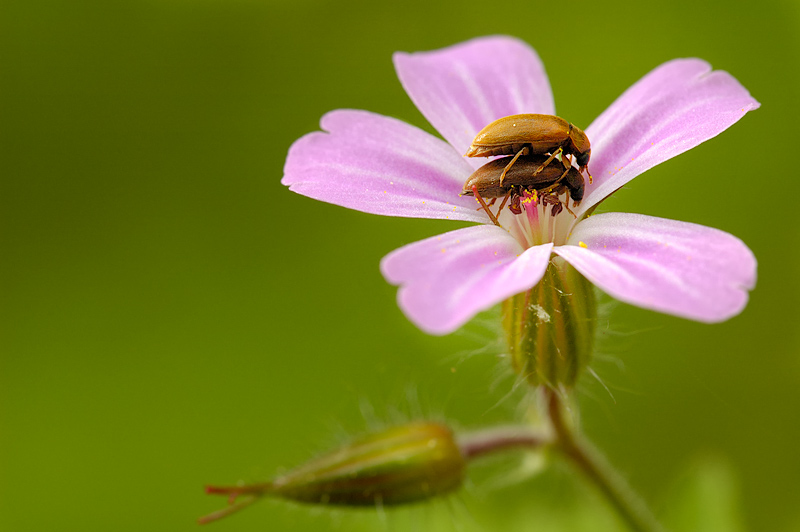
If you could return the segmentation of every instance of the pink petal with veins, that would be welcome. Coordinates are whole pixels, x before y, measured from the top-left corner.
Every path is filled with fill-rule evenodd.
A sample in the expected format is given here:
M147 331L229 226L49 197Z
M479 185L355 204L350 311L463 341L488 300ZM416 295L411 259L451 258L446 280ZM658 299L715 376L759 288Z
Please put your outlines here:
M320 125L326 131L308 134L295 142L290 149L284 169L282 184L289 186L291 191L320 200L369 213L402 217L435 218L483 222L489 222L486 213L477 211L474 197L459 197L464 182L472 170L461 155L455 152L449 144L417 128L395 119L364 111L338 110L325 114Z
M754 288L756 280L756 259L748 247L738 238L719 230L689 223L635 214L608 213L589 217L576 226L566 246L557 247L554 251L565 259L594 284L614 298L638 306L702 322L717 322L725 320L741 312L747 303L749 290Z
M460 155L465 153L476 133L492 121L505 116L522 113L555 114L555 108L549 82L542 63L535 51L527 44L517 39L504 36L494 36L475 39L436 51L409 54L397 52L394 56L395 67L401 83L419 110ZM469 160L475 169L486 162L482 157Z
M593 147L589 167L594 179L594 185L587 185L587 193L577 214L580 215L635 177L656 165L686 151L719 134L760 105L736 79L724 71L711 71L710 64L698 59L678 59L663 64L649 73L626 91L585 130Z
M548 265L553 244L547 244L523 250L519 243L504 230L491 224L470 227L450 232L402 247L387 255L381 262L381 272L390 283L400 285L398 300L401 309L420 329L431 334L447 334L458 328L479 312L487 309L515 294L533 287L542 277Z

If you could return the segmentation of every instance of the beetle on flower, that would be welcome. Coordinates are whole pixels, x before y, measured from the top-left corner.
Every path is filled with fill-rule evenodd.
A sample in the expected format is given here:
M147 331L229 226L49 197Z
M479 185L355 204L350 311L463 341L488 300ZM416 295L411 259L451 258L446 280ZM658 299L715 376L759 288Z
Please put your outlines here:
M478 224L404 246L385 257L380 268L388 281L399 286L398 305L415 324L428 333L445 334L454 331L479 312L538 285L551 263L568 263L593 284L615 298L634 305L702 322L720 322L741 312L756 281L756 261L751 251L735 236L699 225L636 214L608 213L589 216L602 200L644 171L719 134L759 105L736 79L698 59L679 59L662 64L628 89L584 131L592 143L591 172L594 178L574 216L564 211L556 216L542 215L543 206L527 205L524 213L516 216L506 209L498 215L500 226L494 225L472 197L460 195L465 180L483 161L463 157L476 133L491 122L505 116L527 113L556 114L549 83L540 59L528 45L508 36L483 37L433 52L395 54L394 61L400 81L415 104L445 141L398 120L364 111L336 110L321 118L322 132L311 133L296 141L289 151L282 183L299 194L346 207L381 215L472 221Z

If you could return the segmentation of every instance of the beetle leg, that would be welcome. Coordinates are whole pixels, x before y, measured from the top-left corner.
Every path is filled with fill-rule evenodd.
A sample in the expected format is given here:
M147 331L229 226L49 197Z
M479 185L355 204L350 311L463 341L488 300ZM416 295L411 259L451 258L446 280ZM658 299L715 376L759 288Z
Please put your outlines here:
M510 189L505 196L497 212L497 216L499 216L502 211L502 210L510 196L511 192Z
M554 185L560 183L562 179L564 179L571 169L571 164L567 166L565 170L562 174L554 184Z
M544 197L551 193L556 189L565 190L565 186L561 182L568 173L569 171L569 167L559 178L548 186L538 191L540 195ZM563 193L559 191L555 193L556 196ZM537 172L543 168L543 165Z
M487 203L487 206L490 207L494 205L497 199L496 197L494 198L492 198L490 202ZM475 210L480 210L484 207L480 207L480 206Z
M568 188L565 192L566 196L566 201L564 202L564 206L569 213L573 215L573 217L577 219L577 217L575 213L569 208L569 204L571 197Z
M550 157L531 175L535 176L543 170L557 155L562 153L563 150L560 146L556 151L551 154Z
M580 172L584 172L582 171L585 170L589 179L589 184L593 184L593 180L592 176L589 171L588 166L587 164L579 169Z
M477 190L477 186L473 185L472 190L475 197L477 201L478 201L489 216L492 221L495 225L500 226L500 225L497 219L486 204L482 197Z
M490 207L494 205L496 201L497 197L494 198L486 205ZM482 205L475 209L479 211L483 209Z
M562 155L562 156L561 160L564 167L567 171L572 167L572 163L570 159L568 154L566 155Z
M511 161L507 164L502 173L500 177L500 185L502 186L504 179L506 174L514 164L521 155L527 155L528 151L528 147L524 147L518 151Z
M553 191L552 186L538 192L542 195L542 204L546 206L552 205L551 216L555 216L565 209L576 218L578 218L569 207L570 194L568 189L562 186ZM562 201L558 196L562 193L566 193L566 201Z
M562 179L566 176L570 169L568 169L554 182L550 185L539 192L542 194L547 194L555 190L560 187L564 189L564 185L560 183ZM556 195L560 194L560 192L557 192Z

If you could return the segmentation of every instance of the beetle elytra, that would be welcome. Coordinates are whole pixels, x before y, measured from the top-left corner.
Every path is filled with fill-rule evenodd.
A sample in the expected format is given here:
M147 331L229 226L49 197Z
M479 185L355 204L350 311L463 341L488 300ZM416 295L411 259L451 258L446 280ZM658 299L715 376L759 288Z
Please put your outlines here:
M574 156L581 172L586 170L591 184L591 175L587 168L591 153L590 141L583 131L560 117L540 114L519 114L498 119L486 126L477 134L465 155L469 157L484 157L514 154L514 158L507 163L507 167L501 176L500 182L504 183L508 172L520 156L550 154L535 173L541 172L557 155L561 155L564 168L568 169L571 165L570 156Z

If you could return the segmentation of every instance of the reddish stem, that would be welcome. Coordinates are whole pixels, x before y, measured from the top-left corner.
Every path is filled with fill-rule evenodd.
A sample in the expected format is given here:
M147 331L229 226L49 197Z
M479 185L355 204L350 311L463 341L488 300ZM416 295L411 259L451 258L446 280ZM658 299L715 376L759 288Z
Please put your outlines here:
M516 448L524 448L530 450L538 449L547 444L552 443L547 438L540 434L535 433L525 427L498 427L466 435L459 438L459 445L465 458L469 459L498 451Z

